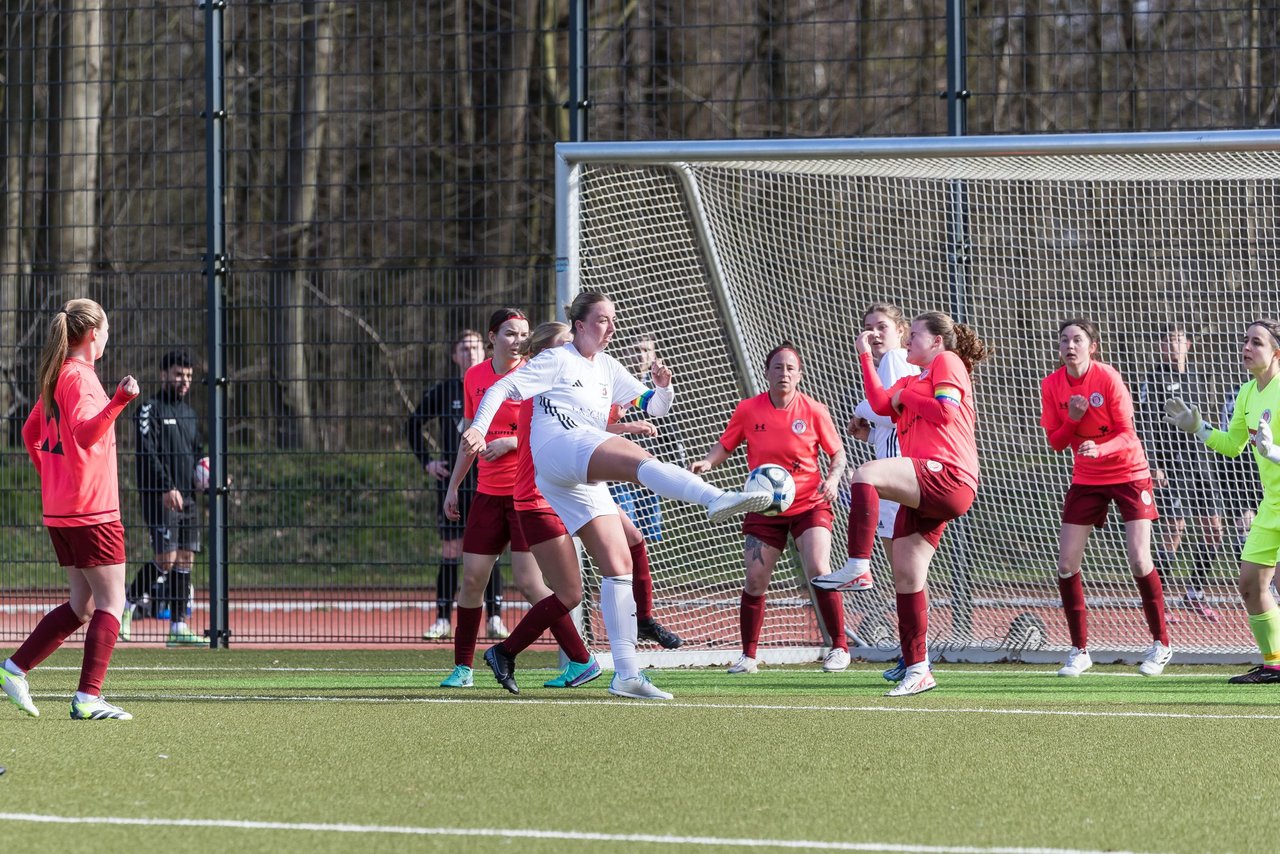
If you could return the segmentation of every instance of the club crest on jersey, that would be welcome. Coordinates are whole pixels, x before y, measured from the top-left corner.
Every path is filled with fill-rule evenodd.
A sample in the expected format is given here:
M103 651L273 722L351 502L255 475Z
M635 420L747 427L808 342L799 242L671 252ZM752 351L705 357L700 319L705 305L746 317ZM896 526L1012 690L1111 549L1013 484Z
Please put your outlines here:
M1099 392L1095 391L1090 395L1089 400L1090 405L1094 407L1100 407L1103 405L1104 401L1103 395Z
M791 427L794 434L801 435L807 431L807 423L802 419L797 419L792 422Z
M1260 423L1269 423L1272 419L1272 414L1271 410L1267 409L1260 414Z

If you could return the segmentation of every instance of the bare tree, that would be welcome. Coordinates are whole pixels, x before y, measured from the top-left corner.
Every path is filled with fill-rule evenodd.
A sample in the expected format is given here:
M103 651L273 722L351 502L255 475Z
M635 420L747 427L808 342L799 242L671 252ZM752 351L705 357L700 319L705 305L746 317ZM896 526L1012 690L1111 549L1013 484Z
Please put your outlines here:
M317 440L307 360L307 260L311 258L321 162L327 123L329 77L331 70L333 0L302 2L302 17L298 38L298 66L290 115L289 138L284 174L278 184L276 203L276 223L283 236L276 245L271 284L269 336L274 352L271 359L277 445L282 448L316 448Z

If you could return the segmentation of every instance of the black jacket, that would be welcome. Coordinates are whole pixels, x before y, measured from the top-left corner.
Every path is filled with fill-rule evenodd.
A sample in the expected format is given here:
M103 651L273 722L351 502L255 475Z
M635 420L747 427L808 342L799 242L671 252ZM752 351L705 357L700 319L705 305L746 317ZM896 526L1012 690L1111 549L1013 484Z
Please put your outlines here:
M145 493L164 493L176 488L188 497L194 496L194 471L197 460L203 455L203 449L197 440L198 421L196 412L189 404L166 389L146 399L136 410L135 419L137 443L136 458L138 488Z

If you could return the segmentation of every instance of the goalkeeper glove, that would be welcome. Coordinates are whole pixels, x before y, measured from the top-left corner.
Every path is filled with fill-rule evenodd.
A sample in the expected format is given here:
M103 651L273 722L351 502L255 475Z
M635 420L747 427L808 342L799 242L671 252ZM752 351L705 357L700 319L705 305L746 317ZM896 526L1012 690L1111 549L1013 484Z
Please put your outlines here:
M1254 436L1254 443L1258 453L1273 463L1280 464L1280 447L1275 443L1269 422L1261 420Z
M1207 441L1212 431L1212 427L1204 421L1196 408L1190 406L1184 401L1178 398L1171 398L1165 402L1165 421L1170 424L1187 433L1198 436L1202 441Z

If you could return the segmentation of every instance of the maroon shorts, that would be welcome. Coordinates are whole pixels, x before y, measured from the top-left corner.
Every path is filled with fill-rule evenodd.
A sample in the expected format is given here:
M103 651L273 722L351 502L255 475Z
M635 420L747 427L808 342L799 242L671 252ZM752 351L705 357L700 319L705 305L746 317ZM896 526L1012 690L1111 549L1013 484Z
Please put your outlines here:
M760 541L780 551L786 548L788 535L798 539L803 532L813 527L821 527L830 531L832 527L833 515L829 505L823 504L794 515L780 516L767 516L756 513L748 513L743 521L742 531L744 535L754 537Z
M98 525L70 527L47 527L60 566L86 568L124 564L126 560L124 527L119 520Z
M533 509L517 509L518 524L526 544L530 547L552 540L562 536L567 536L568 532L559 516L549 506Z
M468 513L463 538L463 553L482 555L500 555L510 543L513 552L528 552L528 547L518 521L513 496L498 496L477 492Z
M1062 513L1062 523L1102 528L1105 524L1110 502L1114 501L1124 522L1143 519L1152 520L1159 518L1154 498L1152 481L1149 477L1125 483L1100 485L1072 484L1067 492Z
M918 533L936 549L939 545L947 523L968 511L976 497L973 488L958 476L954 468L934 460L912 458L921 496L920 506L914 509L902 504L896 517L893 534L894 539L902 538Z

